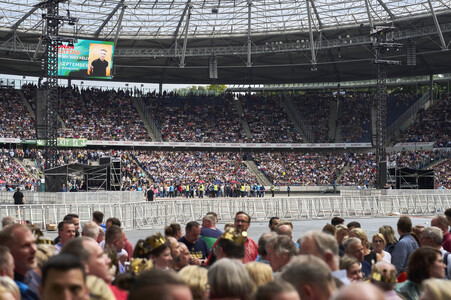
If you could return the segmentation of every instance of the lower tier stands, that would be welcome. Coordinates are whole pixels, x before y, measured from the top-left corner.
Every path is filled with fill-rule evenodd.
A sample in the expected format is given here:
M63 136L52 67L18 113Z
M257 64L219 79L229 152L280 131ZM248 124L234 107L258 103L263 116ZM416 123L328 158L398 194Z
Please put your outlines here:
M61 149L59 153L58 165L77 163L91 165L99 165L100 157L121 158L122 190L140 190L146 187L167 187L173 184L187 185L238 185L243 184L247 186L261 184L252 170L247 167L243 153L235 151L182 151L178 150L168 151L163 150L149 151L72 149ZM376 176L376 158L373 152L356 153L352 152L312 152L274 151L267 152L259 151L246 155L248 160L254 160L260 172L276 186L327 186L333 184L366 188L374 187ZM34 187L36 181L43 172L42 167L45 163L43 150L17 150L2 149L0 153L1 157L1 184L15 186L20 185ZM436 187L449 188L451 179L450 152L442 151L404 151L388 154L388 168L430 169L434 166Z

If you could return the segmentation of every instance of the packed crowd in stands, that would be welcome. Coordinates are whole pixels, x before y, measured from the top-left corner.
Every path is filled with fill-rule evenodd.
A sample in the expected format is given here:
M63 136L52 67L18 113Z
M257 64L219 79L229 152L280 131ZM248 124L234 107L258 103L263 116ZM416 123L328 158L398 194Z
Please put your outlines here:
M345 165L345 155L334 153L306 153L284 152L263 152L253 154L255 160L261 171L276 185L304 185L309 186L328 185L333 184Z
M303 120L307 121L314 135L314 140L311 142L320 143L330 142L328 138L329 132L329 124L330 103L334 96L329 93L316 93L312 94L299 95L292 98L295 104L301 115Z
M219 228L220 216L214 212L205 212L200 223L194 220L186 223L184 228L178 223L162 224L160 233L141 235L134 245L129 241L121 219L112 216L106 219L102 211L92 211L92 218L83 220L77 214L69 213L57 224L58 235L53 241L44 235L37 226L16 223L14 216L3 216L0 235L0 296L4 299L86 299L129 300L159 299L200 300L216 299L263 300L287 299L296 300L319 300L450 299L451 258L450 209L431 219L430 226L413 225L409 216L401 215L397 220L396 229L387 224L376 228L368 228L355 221L346 223L342 217L334 217L321 229L311 228L294 237L295 225L276 216L268 217L268 231L259 236L247 235L254 219L244 211L235 212L233 222ZM376 232L372 237L367 232Z
M28 173L24 167L16 160L16 158L20 160L24 158L21 154L21 151L17 150L1 148L0 151L0 185L2 190L12 190L14 187L21 186L28 190L35 190L36 181L34 177Z
M352 152L313 152L309 153L286 151L255 152L247 155L236 151L161 151L99 150L72 148L74 149L60 149L57 164L62 165L77 163L89 165L98 165L101 157L121 158L122 190L136 190L140 191L153 188L157 197L169 197L169 188L174 190L173 196L186 196L184 192L187 184L194 189L194 195L198 197L200 184L204 185L204 195L211 195L208 189L217 184L222 196L259 196L258 192L264 185L257 179L257 175L243 163L245 159L255 161L259 171L275 186L324 186L335 185L354 186L358 188L371 188L375 186L376 172L376 158L373 152L356 153ZM405 151L389 153L387 168L430 169L434 167L436 178L436 188L450 188L449 181L451 172L449 166L450 151ZM10 178L25 178L25 180L9 180L12 185L24 185L43 174L45 161L44 150L34 149L16 149L10 150L4 149L3 171L5 175L12 170L25 168L29 171L19 176L17 171L9 175ZM11 156L11 151L13 156L23 162L21 167Z
M371 110L372 96L367 93L348 93L344 95L341 95L340 100L341 100L339 118L338 123L341 123L341 136L343 142L370 142L371 126Z
M398 136L397 142L434 142L436 147L451 147L451 97L447 95L430 107L428 109L419 111L414 123L404 130L403 129L399 138Z
M239 117L233 102L232 94L226 94L222 96L180 96L169 94L162 96L151 94L144 98L146 105L151 112L153 118L161 132L164 141L191 142L244 142L246 137L238 118Z
M189 184L202 182L210 184L213 183L222 183L237 182L247 184L252 184L257 182L255 175L247 168L239 152L221 152L199 151L135 151L134 155L140 165L150 176L155 184Z
M346 159L347 161L347 167L344 173L341 177L339 181L340 185L352 186L356 186L362 188L374 187L376 176L376 156L372 153L350 153Z
M2 88L0 91L0 113L1 117L0 122L0 137L7 138L13 138L30 139L35 137L35 129L34 120L24 105L20 93L13 89Z
M405 151L393 153L389 154L389 167L394 167L403 168L405 167L415 169L420 169L427 168L434 164L442 159L449 157L449 152L436 150L434 151Z
M70 103L66 108L66 103L62 102L63 120L65 122L64 137L85 138L92 140L118 140L149 141L150 138L130 97L124 91L104 91L97 89L84 89L81 93L81 98L74 95L72 90L68 92L73 95L74 103Z
M435 182L435 188L438 189L451 189L451 159L447 159L434 166Z
M301 134L297 132L291 121L281 105L280 100L281 102L280 96L270 95L247 95L239 97L239 99L242 103L244 113L244 117L249 125L251 133L251 142L256 143L302 143L303 141Z
M143 98L157 126L160 130L164 141L195 142L303 143L302 135L298 133L281 104L280 96L268 95L236 95L228 93L218 96L180 96L174 93L167 93L160 95L154 93L143 96ZM92 140L109 140L150 141L151 139L134 105L130 95L126 91L104 90L90 88L81 90L75 87L60 87L59 92L61 99L58 113L63 123L60 123L59 136L67 138L86 138ZM347 92L338 97L340 103L337 123L342 142L370 142L371 112L372 95L365 92ZM435 142L435 147L451 147L451 142L449 117L450 113L449 96L445 97L426 110L420 111L414 124L404 130L395 142ZM0 124L0 137L15 137L27 139L35 138L34 120L24 104L18 91L10 89L1 89L0 93L2 120ZM336 95L324 93L312 93L293 97L295 105L304 117L313 133L315 143L330 142L329 134L330 102ZM420 93L399 93L388 94L387 101L387 127L420 98ZM33 110L36 110L36 86L32 84L22 86L22 91ZM236 110L235 100L241 101L245 113L240 116ZM247 137L242 121L249 125L251 137Z

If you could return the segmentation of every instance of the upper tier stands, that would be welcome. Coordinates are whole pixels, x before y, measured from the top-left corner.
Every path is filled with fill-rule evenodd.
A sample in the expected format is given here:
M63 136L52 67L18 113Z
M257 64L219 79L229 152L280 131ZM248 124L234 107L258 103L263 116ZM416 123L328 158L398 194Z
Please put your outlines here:
M246 141L246 137L238 118L239 117L235 108L231 94L227 94L223 96L179 96L172 94L166 94L162 97L152 94L144 97L145 102L162 134L164 141L191 142L242 142Z
M131 100L129 95L122 91L117 92L113 90L108 91L104 91L96 89L86 89L82 91L82 100L78 100L79 106L67 105L61 102L64 113L63 122L64 120L67 129L64 136L81 137L93 140L125 140L140 141L151 140L138 113Z
M240 96L240 100L242 103L244 111L244 116L249 125L251 133L251 142L258 143L302 143L303 141L302 136L298 133L289 119L287 114L280 105L280 100L279 96L253 95Z
M339 115L339 122L341 122L341 134L343 142L369 142L371 135L371 104L372 98L370 94L366 93L349 93L340 96L341 115Z
M295 129L287 114L282 107L278 96L263 95L239 96L245 113L241 116L238 115L234 99L236 95L226 94L219 96L179 96L173 93L169 93L159 96L154 93L146 95L144 99L165 141L194 142L240 142L283 143L302 142L302 137ZM59 130L60 137L73 138L86 138L90 140L116 140L147 141L151 140L129 95L123 91L104 91L97 89L86 89L79 92L78 88L60 87L59 92L61 97L59 115L64 123ZM427 110L420 112L416 123L404 131L404 134L395 142L410 142L435 141L437 147L451 147L451 133L449 96ZM370 142L370 121L371 94L361 92L349 92L340 96L340 106L337 124L341 124L342 142ZM0 125L0 137L16 137L28 139L35 139L34 121L24 104L18 92L10 89L0 89L0 95L2 118ZM335 96L325 93L311 93L295 96L293 101L308 123L314 135L314 142L328 142L330 100ZM396 93L388 96L387 101L388 116L387 125L391 123L417 100L420 95ZM36 85L25 85L21 90L34 110L36 103ZM252 139L247 138L241 122L242 116L249 125Z
M389 94L387 97L387 120L386 125L388 126L392 124L396 119L402 115L402 113L409 109L417 100L421 98L422 94L415 94L397 93L395 94Z
M417 118L413 124L404 130L401 135L395 142L435 142L435 147L451 147L451 96L446 96L441 100L440 100L434 105L425 110L421 110L418 114Z
M2 88L0 91L0 112L1 116L0 125L0 137L9 138L31 139L35 137L35 128L34 121L24 105L19 93L15 90Z
M328 137L329 126L328 121L329 123L330 100L334 98L333 94L327 93L315 93L311 94L299 95L293 97L293 102L296 106L301 114L303 119L307 121L313 133L314 137L313 142L318 143L322 143L329 142Z

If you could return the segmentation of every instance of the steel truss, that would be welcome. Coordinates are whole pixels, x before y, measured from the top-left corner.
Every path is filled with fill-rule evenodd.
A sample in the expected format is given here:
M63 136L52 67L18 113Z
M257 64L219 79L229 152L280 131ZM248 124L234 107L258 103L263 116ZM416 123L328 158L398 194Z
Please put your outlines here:
M373 146L376 148L377 173L376 180L376 185L378 189L383 189L387 182L387 168L386 147L387 125L386 127L387 105L387 67L391 65L401 65L400 61L385 59L387 54L390 50L402 48L402 44L393 42L393 38L392 33L395 28L389 27L376 26L371 32L370 35L373 40L373 46L375 58L373 62L377 67L377 93L373 100L373 105L376 109L376 139Z
M307 39L297 41L280 43L272 42L268 42L264 44L256 44L253 40L250 52L253 55L275 53L282 53L293 52L298 53L301 51L311 52L311 42ZM248 55L249 51L248 43L241 46L224 46L216 45L213 47L188 47L185 52L185 57L200 57L205 56L209 57L213 54L217 56L225 56ZM115 48L115 57L140 57L165 58L180 57L180 49L173 44L171 47L165 49L157 48ZM352 47L372 44L372 39L367 35L355 36L347 38L324 40L314 46L316 51L337 48ZM392 37L399 41L435 35L437 34L437 30L435 26L429 26L420 28L401 30L397 30L391 33ZM11 38L0 45L0 50L16 52L25 52L30 53L43 52L43 49L35 43L21 43L18 35L15 39ZM451 32L451 24L441 24L440 27L443 33Z
M42 38L45 42L44 63L44 75L47 80L44 87L45 91L45 107L44 130L45 134L44 138L45 142L45 169L53 168L57 165L58 155L57 143L58 133L58 121L57 117L59 104L58 83L58 51L62 41L68 39L59 36L59 28L64 20L74 23L78 21L78 18L65 17L59 16L59 3L64 2L60 0L45 0L35 6L47 11L42 15L44 26L43 34ZM38 134L38 128L36 128Z

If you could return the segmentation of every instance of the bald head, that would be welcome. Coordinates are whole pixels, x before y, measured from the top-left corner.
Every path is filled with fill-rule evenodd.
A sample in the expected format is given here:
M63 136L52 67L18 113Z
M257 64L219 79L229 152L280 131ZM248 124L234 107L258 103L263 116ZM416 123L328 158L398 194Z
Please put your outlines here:
M289 225L285 224L281 224L283 225L278 226L276 230L276 233L279 235L285 235L291 238L292 236L292 229Z
M343 286L330 300L384 300L385 298L384 293L378 288L372 284L368 283L355 283L355 284Z

